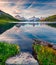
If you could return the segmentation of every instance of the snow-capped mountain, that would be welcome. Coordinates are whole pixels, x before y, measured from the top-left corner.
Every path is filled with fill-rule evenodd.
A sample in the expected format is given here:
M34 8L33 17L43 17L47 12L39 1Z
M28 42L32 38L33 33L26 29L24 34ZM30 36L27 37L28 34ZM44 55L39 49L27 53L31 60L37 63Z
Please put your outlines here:
M28 19L31 21L35 21L40 20L40 19L34 16Z
M15 18L19 20L27 20L25 18L18 15L16 15Z

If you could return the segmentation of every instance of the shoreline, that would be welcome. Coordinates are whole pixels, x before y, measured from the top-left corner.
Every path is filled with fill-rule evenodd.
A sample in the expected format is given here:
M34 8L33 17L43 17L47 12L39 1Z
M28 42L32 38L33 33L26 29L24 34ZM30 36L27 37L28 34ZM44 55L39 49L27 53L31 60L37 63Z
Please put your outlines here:
M55 51L56 49L56 44L55 44L45 41L37 39L34 39L33 45L38 44L50 47L54 49Z

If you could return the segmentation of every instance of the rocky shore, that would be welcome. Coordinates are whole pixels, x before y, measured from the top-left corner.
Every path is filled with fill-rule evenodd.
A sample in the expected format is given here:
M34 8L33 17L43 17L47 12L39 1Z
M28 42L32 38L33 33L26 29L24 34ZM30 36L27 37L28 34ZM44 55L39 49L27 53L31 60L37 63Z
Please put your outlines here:
M55 51L56 49L56 44L55 44L48 42L41 40L37 39L39 40L35 39L34 40L33 45L37 45L38 44L50 47L54 49Z
M56 44L50 43L42 40L38 40L34 39L33 46L32 47L33 51L33 55L36 60L38 61L40 65L42 64L39 62L38 56L38 51L35 50L35 46L39 46L38 45L42 46L42 48L46 47L46 49L50 48L49 49L50 52L52 49L52 52L53 50L56 56ZM47 53L43 50L41 52L43 51L43 53ZM40 55L41 55L41 54L40 53ZM50 59L50 58L49 57L49 59ZM50 50L50 49L51 49L51 50ZM47 51L47 52L48 52L48 51Z

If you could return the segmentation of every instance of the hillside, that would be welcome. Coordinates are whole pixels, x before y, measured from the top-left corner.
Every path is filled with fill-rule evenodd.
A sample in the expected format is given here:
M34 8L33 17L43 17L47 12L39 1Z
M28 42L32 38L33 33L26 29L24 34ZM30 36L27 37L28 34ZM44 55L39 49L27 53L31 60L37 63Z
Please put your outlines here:
M44 20L47 21L56 21L56 15L53 15L48 17Z
M6 23L14 21L20 21L16 19L12 16L11 15L0 10L0 23L2 23L6 22Z
M20 21L16 19L12 16L11 15L0 10L0 34L7 30L15 25L16 24L10 23L8 22L18 21Z

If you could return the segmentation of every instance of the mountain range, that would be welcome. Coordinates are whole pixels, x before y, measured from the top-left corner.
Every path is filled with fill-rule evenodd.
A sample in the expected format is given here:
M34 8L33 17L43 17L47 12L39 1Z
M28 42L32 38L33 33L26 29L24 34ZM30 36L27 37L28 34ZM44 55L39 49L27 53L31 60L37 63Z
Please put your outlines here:
M28 19L31 21L39 21L40 19L34 16Z
M18 15L16 15L15 18L19 20L27 20L25 18Z
M40 20L40 19L34 16L28 19L25 18L18 15L16 15L15 18L19 20L27 20L32 21L36 21Z
M7 23L9 22L16 21L24 20L23 21L27 20L32 21L37 21L41 20L46 21L56 21L56 15L54 15L44 18L38 18L34 16L28 19L25 18L18 15L17 15L14 17L11 15L2 11L1 9L0 12L0 23L8 22Z

